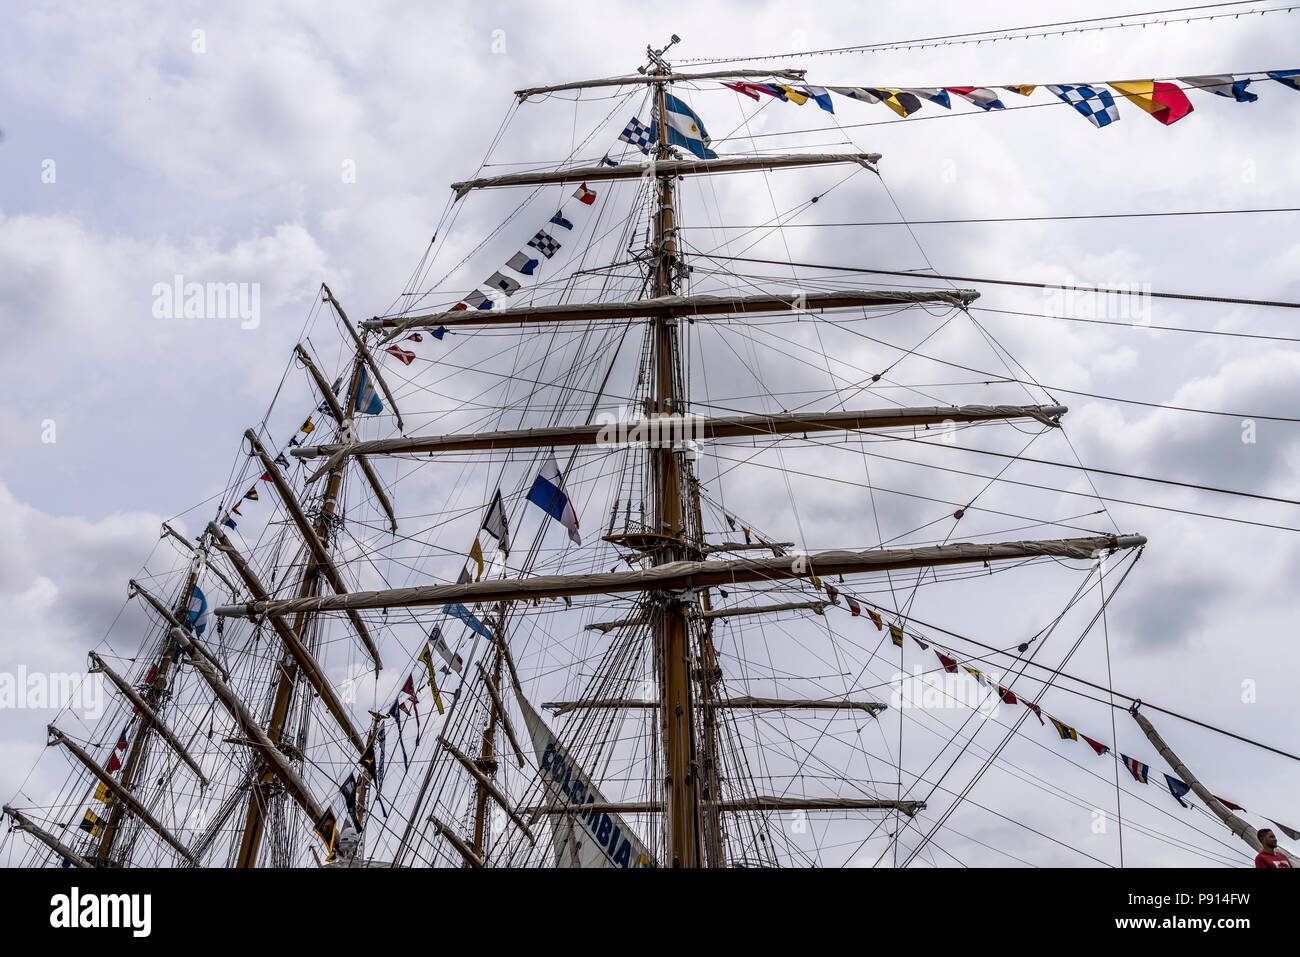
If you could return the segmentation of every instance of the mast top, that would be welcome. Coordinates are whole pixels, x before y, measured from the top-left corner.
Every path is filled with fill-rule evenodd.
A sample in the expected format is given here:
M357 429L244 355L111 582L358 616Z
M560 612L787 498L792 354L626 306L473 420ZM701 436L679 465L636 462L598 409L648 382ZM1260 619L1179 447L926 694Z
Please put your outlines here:
M664 58L664 54L682 39L674 33L667 44L657 50L648 43L646 49L647 63L637 67L637 76L610 77L542 87L530 88L514 91L521 103L533 95L572 90L610 86L639 85L702 79L723 79L761 77L777 77L789 80L803 80L807 70L794 68L779 70L738 69L686 74L673 74L671 66Z
M697 80L717 80L763 78L778 78L791 81L802 81L807 71L802 69L766 70L738 69L723 71L711 71L695 73L646 73L642 75L611 77L579 81L556 85L516 90L515 94L521 102L540 94L592 88L632 85L647 85L666 82L679 82Z
M650 44L647 44L647 57L656 68L662 73L671 73L670 66L663 58L663 54L674 45L680 42L680 37L674 33L667 44L658 50L653 49ZM647 67L639 67L638 72L643 74L647 72Z

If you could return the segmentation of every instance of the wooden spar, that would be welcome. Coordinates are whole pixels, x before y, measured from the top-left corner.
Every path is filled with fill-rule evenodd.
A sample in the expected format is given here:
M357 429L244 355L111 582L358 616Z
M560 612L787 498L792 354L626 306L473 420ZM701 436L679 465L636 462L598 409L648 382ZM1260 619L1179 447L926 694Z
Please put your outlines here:
M20 812L4 804L2 812L12 817L14 829L30 834L66 860L75 867L87 869L94 867L86 859L61 842L54 835L40 827Z
M699 701L700 708L751 710L780 710L793 709L816 710L861 710L873 715L888 708L885 703L873 701L762 698L747 696L736 698ZM543 702L542 707L551 710L557 716L576 710L629 709L651 709L659 707L659 701L616 698L602 698L567 701Z
M200 553L200 549L164 521L162 524L163 536L170 536L182 545L192 554ZM239 590L221 571L204 561L204 568L208 569L222 581L230 592L233 598L237 598Z
M350 420L351 416L345 415L333 391L301 345L297 343L295 350L300 360L307 369L331 410L336 422L341 424ZM357 462L389 519L391 532L397 532L397 523L392 505L369 461L364 455L356 455Z
M1140 703L1130 708L1130 713L1152 745L1172 769L1229 829L1258 853L1264 849L1259 839L1253 826L1232 812L1208 790L1163 740L1149 720L1139 711ZM1277 850L1287 857L1293 868L1300 867L1300 859L1285 850L1279 845Z
M701 796L695 742L694 684L692 680L690 637L684 596L663 591L654 598L658 607L651 616L661 705L659 712L662 748L663 790L667 860L675 867L697 868L703 864L702 826L699 803ZM670 442L646 456L647 483L652 490L653 532L679 540L676 545L657 551L652 558L657 567L685 558L686 513L682 495L685 466ZM672 160L666 137L661 135L654 169L642 171L657 178L657 207L653 216L654 260L650 290L655 297L675 295L678 255L673 166L683 162ZM678 380L679 349L678 322L674 314L655 316L652 328L654 413L660 416L679 415L688 408L685 382ZM667 122L665 82L654 85L659 123ZM706 168L718 162L737 169L750 168L727 160L706 161ZM661 80L671 72L667 64L655 58ZM682 171L695 171L698 165L685 160ZM871 168L865 156L852 159Z
M204 788L209 782L196 761L154 710L125 679L108 666L96 652L92 651L88 653L92 663L90 673L104 673L143 717L195 774Z
M440 735L437 742L460 763L476 780L479 784L498 804L529 839L531 843L536 844L536 837L526 823L511 805L506 797L475 764L449 741Z
M514 186L527 186L651 178L657 177L664 181L681 175L727 173L744 171L813 166L840 163L854 163L875 173L874 165L882 156L877 153L831 153L827 154L792 154L714 159L656 159L653 163L639 164L624 163L616 167L605 166L572 168L563 170L516 173L452 183L458 201L474 189Z
M403 421L395 400L382 375L377 364L371 356L360 336L352 326L345 312L326 284L322 283L322 289L326 297L340 317L342 326L346 329L353 340L360 360L364 363L387 399L396 421L399 431L404 431ZM349 404L355 404L355 388L350 395Z
M806 810L898 810L911 817L927 806L924 801L876 799L861 799L832 797L820 798L800 798L777 796L757 795L749 798L717 801L716 806L720 811L729 813L753 811Z
M411 329L432 329L492 325L573 322L669 317L673 316L704 319L754 313L790 313L795 315L832 309L860 308L927 303L940 303L956 307L966 306L980 296L975 290L916 289L910 290L879 289L813 292L779 295L768 293L744 296L700 295L688 296L668 295L628 302L569 303L520 307L503 310L455 310L405 317L374 318L360 323L367 330L391 330L385 342Z
M734 698L718 700L704 703L706 707L737 709L764 710L802 709L817 710L863 710L873 715L888 708L888 704L872 701L829 699L783 699L747 696Z
M825 599L816 601L783 603L763 606L745 607L698 611L694 613L694 617L705 619L712 619L772 613L783 611L804 610L811 610L820 615L824 613L824 609L831 603Z
M185 547L187 551L192 553L196 548L195 544L175 530L168 522L164 521L162 524L162 535L172 537Z
M312 525L277 466L263 447L252 429L247 429L245 436L270 477L290 515L310 550L313 558L337 594L345 594L347 589L338 570L315 529ZM363 620L356 613L350 613L348 617L371 657L377 670L383 669L378 650ZM327 498L332 494L327 490Z
M726 438L746 438L809 432L866 430L935 424L1029 418L1052 427L1060 427L1057 419L1068 411L1064 406L967 405L943 407L919 407L853 411L810 412L716 417L665 414L624 422L442 435L415 436L359 442L352 446L330 445L295 448L290 453L299 458L326 456L342 450L349 454L397 454L600 445L618 447L640 445L671 448L687 440L695 442Z
M793 546L794 542L764 542L760 541L747 543L743 542L725 542L715 545L703 545L702 552L707 555L722 552L761 550L770 550L776 555L784 554L785 549Z
M461 855L472 868L484 868L484 862L455 832L435 816L430 815L429 822L433 824L436 832L447 840Z
M925 802L905 800L838 798L797 798L777 796L758 795L754 797L713 802L712 806L721 812L732 813L738 812L792 810L897 810L911 816L926 807ZM661 813L662 805L657 802L597 802L580 804L556 805L522 808L521 813L536 815L604 813L616 814Z
M751 582L807 578L813 568L823 576L1045 557L1091 560L1105 551L1138 547L1147 543L1142 535L1105 535L1070 539L990 543L952 543L945 545L859 551L829 551L806 555L800 563L784 558L745 558L720 561L677 561L646 569L625 572L540 576L524 579L500 579L460 584L435 585L294 599L256 601L216 608L215 613L223 618L292 612L430 606L459 602L521 601L535 598L677 590Z
M208 664L196 641L182 632L173 635L189 653L193 664L211 688L218 699L236 721L262 756L267 766L283 783L287 791L308 815L313 825L321 819L322 811L303 781L282 751L274 744L249 710Z
M541 707L552 711L555 716L559 716L568 712L576 710L631 709L656 709L660 706L660 702L656 700L650 700L615 698L583 699L582 700L543 702Z
M173 612L156 597L132 579L128 581L128 586L132 596L136 594L141 596L165 619L172 629L185 630ZM229 681L229 673L223 664L209 657L209 663L219 670L225 679ZM192 592L193 583L189 588ZM202 653L207 655L206 649Z
M615 86L650 84L664 82L665 77L657 74L647 74L580 81L558 85L524 89L515 91L515 95L522 101L534 95L564 91ZM667 78L669 82L721 79L739 79L772 77L796 81L804 79L806 71L801 69L776 70L737 69L733 70L674 74Z
M720 811L728 812L799 810L897 810L911 817L927 806L923 801L904 800L836 798L796 798L777 796L758 795L750 798L719 801L717 805Z
M183 844L142 805L128 790L99 765L96 760L52 724L47 726L47 732L53 738L49 745L59 744L63 746L100 780L103 785L117 797L118 801L155 832L193 866L198 863L192 852ZM211 670L211 666L204 662L204 666Z
M301 642L281 616L274 615L267 618L288 652L292 656L339 726L360 754L365 752L365 745L324 671L310 650ZM210 522L208 530L218 550L226 556L254 597L264 600L270 597L268 593L252 569L220 528Z
M498 714L501 718L503 727L517 759L518 765L522 769L525 765L525 759L514 730L503 705L497 689L480 662L477 666L481 677Z
M596 630L606 634L610 631L620 628L642 626L650 623L650 617L646 614L618 620L591 623L585 626L584 630Z

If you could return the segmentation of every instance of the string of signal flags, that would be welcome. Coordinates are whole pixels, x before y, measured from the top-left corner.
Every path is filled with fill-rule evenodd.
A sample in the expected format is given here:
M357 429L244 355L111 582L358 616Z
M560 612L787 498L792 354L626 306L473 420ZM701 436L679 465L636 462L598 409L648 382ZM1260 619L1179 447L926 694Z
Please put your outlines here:
M1254 103L1260 96L1249 87L1257 81L1273 81L1300 92L1300 69L1255 74L1186 76L1174 81L1154 79L1077 83L983 86L957 86L933 88L897 87L820 86L741 82L726 82L721 85L758 102L767 97L802 106L811 101L827 112L835 114L833 93L854 101L883 104L903 118L917 114L927 102L952 110L954 96L987 112L1007 109L1001 90L1027 98L1042 89L1069 104L1097 128L1102 128L1120 120L1119 101L1128 100L1163 125L1169 126L1193 112L1194 106L1184 90L1197 90L1241 103Z
M1022 705L1030 710L1044 728L1049 721L1061 741L1085 742L1099 757L1109 754L1113 759L1118 760L1137 783L1151 784L1151 766L1139 759L1115 751L1111 746L1085 734L1073 726L1048 713L1038 704L1002 685L984 671L973 666L955 651L905 629L901 621L886 622L883 613L865 600L831 584L824 582L813 573L809 580L817 590L824 590L832 605L840 607L840 597L852 617L866 617L882 634L887 628L893 645L901 650L905 647L904 638L910 638L923 651L933 651L945 673L959 675L963 670L982 687L987 688L991 698L994 693L1001 703L1011 706ZM1191 786L1174 776L1164 772L1164 782L1170 793L1184 809L1192 806L1184 800L1191 790ZM1300 831L1267 818L1292 840L1300 840ZM1243 806L1215 795L1217 800L1231 811L1246 811ZM1028 644L1024 642L1017 647L1021 653L1027 650Z

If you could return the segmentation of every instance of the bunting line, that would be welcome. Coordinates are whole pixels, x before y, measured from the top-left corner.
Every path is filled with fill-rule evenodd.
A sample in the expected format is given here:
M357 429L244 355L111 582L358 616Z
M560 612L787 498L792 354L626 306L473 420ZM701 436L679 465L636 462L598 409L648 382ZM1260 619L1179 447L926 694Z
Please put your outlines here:
M824 87L734 82L720 85L752 100L762 100L765 96L801 106L813 99L825 111L835 114L831 92L851 100L885 105L904 119L918 113L927 102L952 110L952 95L988 113L1007 109L998 89L1029 98L1040 88L1069 104L1097 128L1103 128L1121 119L1117 102L1122 99L1135 105L1166 127L1195 111L1186 90L1195 90L1243 103L1256 102L1260 95L1249 89L1252 83L1271 81L1300 92L1300 70L1283 70L1258 74L1185 76L1172 80L1149 79L1045 84L1005 84L994 86L953 86L937 88L906 88L839 86Z

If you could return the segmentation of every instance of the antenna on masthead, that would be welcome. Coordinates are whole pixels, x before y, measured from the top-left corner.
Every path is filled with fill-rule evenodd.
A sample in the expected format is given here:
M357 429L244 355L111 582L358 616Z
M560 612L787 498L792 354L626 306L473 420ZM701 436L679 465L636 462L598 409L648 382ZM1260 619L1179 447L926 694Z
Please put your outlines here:
M654 65L663 67L662 57L665 52L675 44L680 42L680 37L674 33L671 37L670 42L657 51L647 44L647 55ZM638 72L643 75L647 73L647 66L638 67Z

